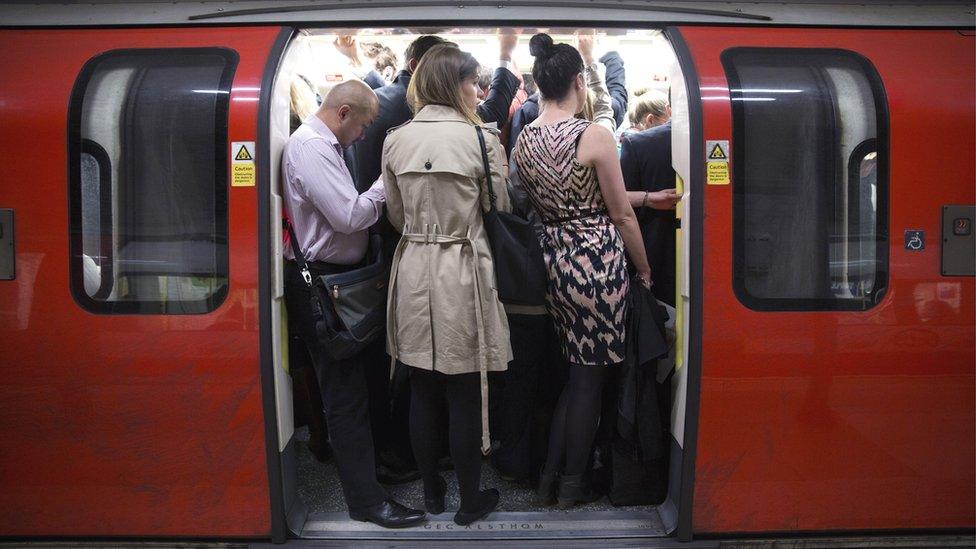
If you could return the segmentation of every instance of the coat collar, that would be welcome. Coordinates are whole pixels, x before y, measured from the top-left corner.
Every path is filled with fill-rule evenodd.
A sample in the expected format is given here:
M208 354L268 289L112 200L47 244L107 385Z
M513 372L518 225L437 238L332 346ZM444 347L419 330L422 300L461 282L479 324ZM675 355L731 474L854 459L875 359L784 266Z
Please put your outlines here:
M451 107L441 105L429 104L422 109L414 116L413 120L421 122L432 121L457 121L471 123L467 119Z
M405 88L407 87L410 81L412 75L409 71L401 69L397 74L394 79L392 83L398 85L400 85Z

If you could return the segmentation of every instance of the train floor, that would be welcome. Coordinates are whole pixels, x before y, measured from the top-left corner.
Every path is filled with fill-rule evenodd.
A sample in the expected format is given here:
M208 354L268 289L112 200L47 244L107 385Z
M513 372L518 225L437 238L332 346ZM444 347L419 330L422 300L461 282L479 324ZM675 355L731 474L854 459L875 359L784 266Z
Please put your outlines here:
M437 531L441 537L474 538L483 536L521 538L549 538L610 537L638 531L647 536L665 536L666 532L656 506L613 507L606 498L565 511L550 507L540 507L533 503L533 491L501 479L485 461L482 471L482 486L500 489L501 498L498 509L484 520L465 528L453 524L453 513L459 506L457 486L453 471L443 473L448 485L445 514L433 515L426 525L396 531L386 530L371 524L353 521L348 517L334 462L319 463L307 448L307 428L296 430L299 486L298 494L310 513L301 537L324 537L361 538L390 537L405 539L426 537ZM385 487L393 498L410 507L423 508L422 481Z

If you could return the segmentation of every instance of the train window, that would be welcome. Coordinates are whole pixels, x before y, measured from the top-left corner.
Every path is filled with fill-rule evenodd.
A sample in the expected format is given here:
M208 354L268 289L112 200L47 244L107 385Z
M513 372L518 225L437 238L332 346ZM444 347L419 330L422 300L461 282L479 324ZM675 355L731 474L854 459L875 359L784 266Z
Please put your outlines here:
M222 302L228 290L227 207L227 117L231 82L238 57L230 49L121 50L104 54L86 63L73 89L69 115L69 253L72 294L82 307L95 313L192 314L211 312Z
M746 306L758 310L866 310L879 301L887 281L887 108L882 82L872 65L860 55L842 50L738 48L725 51L721 57L729 82L733 122L733 210L734 254L733 283L737 296Z

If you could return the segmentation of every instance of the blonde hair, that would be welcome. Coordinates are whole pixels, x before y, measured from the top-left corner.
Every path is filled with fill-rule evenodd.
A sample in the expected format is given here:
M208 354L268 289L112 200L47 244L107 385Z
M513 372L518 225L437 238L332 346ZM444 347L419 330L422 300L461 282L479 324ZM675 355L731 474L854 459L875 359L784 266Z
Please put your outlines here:
M307 82L301 76L297 76L291 80L290 89L290 111L292 115L303 121L317 110L318 106L315 93Z
M667 95L660 91L656 90L638 90L635 94L635 101L632 108L628 114L629 123L633 126L642 124L647 115L651 115L656 118L662 118L667 116L667 110L669 103Z
M472 124L479 125L483 122L474 110L466 105L461 94L461 87L464 80L478 75L479 64L470 54L461 50L454 45L442 44L435 46L425 53L410 80L407 92L407 98L415 114L424 107L431 104L451 107Z

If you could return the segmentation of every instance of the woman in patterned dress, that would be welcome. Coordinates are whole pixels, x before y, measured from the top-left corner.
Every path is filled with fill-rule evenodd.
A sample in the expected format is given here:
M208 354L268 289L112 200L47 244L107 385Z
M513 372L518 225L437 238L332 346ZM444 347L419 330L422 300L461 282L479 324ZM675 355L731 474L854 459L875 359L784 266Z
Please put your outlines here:
M586 102L583 61L578 51L568 44L555 44L547 34L537 34L531 39L530 50L535 59L532 73L541 93L540 116L521 133L513 153L525 190L546 227L542 243L549 274L548 308L561 339L563 353L569 364L568 382L559 399L553 419L546 462L540 478L538 494L543 503L551 504L557 495L561 509L600 498L583 479L598 422L603 383L608 367L625 360L625 321L628 280L624 250L630 255L642 284L650 287L650 272L637 221L627 199L612 132L577 116Z

